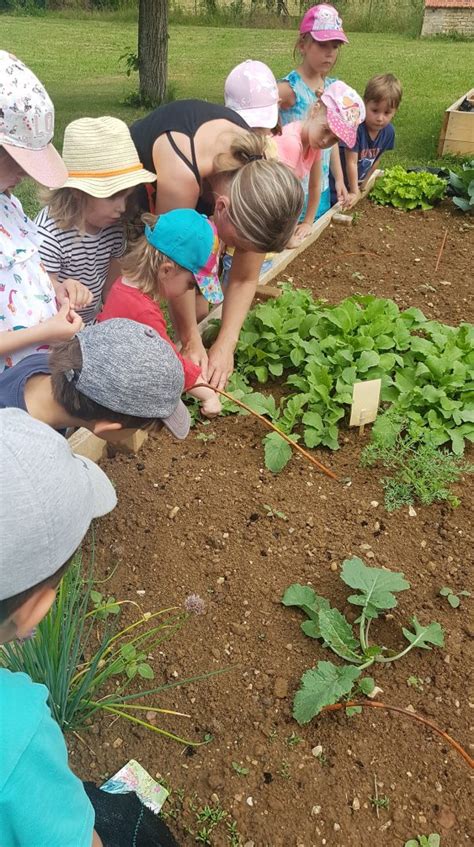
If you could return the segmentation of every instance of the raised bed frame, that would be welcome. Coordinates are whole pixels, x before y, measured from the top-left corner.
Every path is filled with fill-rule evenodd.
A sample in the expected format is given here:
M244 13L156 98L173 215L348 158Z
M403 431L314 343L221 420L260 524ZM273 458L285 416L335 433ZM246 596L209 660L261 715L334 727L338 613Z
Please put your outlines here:
M465 155L474 154L474 112L463 112L459 111L459 107L466 97L474 97L474 88L464 94L445 111L438 147L438 154L441 156L447 153L458 155Z
M131 430L123 430L124 439L112 445L99 438L85 428L80 428L70 436L69 443L73 451L94 461L98 461L105 456L120 452L129 452L136 453L148 438L149 433L147 429ZM314 223L310 234L297 248L283 251L273 263L271 267L259 280L257 291L258 296L274 297L279 295L280 290L267 284L279 276L294 259L316 241L331 222L335 215L340 214L341 210L338 203ZM198 327L201 335L211 320L220 318L222 313L222 304L214 309L199 323ZM371 190L376 180L383 172L377 169L366 182L360 195L359 200L363 199ZM150 428L155 429L156 424Z

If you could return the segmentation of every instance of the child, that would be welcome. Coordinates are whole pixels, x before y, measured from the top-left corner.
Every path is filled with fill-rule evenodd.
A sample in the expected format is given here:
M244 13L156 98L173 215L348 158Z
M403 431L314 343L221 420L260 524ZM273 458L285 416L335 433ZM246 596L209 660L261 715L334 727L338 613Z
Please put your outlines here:
M336 61L342 43L349 43L342 27L342 21L334 7L326 4L319 4L309 9L305 14L300 25L300 33L295 46L301 55L301 64L278 83L280 98L280 118L283 126L295 120L304 120L309 109L318 99L326 88L336 80L328 76ZM332 149L325 150L322 156L321 189L321 198L315 217L320 217L330 208L331 202L329 184L329 176L330 168L334 176L338 200L343 206L347 201L347 192L344 182L338 147L336 144ZM306 202L300 221L312 225L314 218L307 211L308 179L304 183Z
M163 422L175 437L182 439L188 434L190 423L189 413L180 398L184 386L183 369L170 345L152 329L132 320L116 319L82 329L76 337L61 345L53 347L49 354L36 354L25 358L17 365L0 376L0 408L19 408L61 432L70 427L85 427L105 440L122 440L124 427L139 428L158 418Z
M49 193L47 206L37 215L36 222L43 239L40 251L42 260L53 281L59 285L67 278L82 280L92 295L86 309L81 310L80 314L85 323L90 323L95 317L110 286L119 274L118 258L125 252L125 235L123 221L128 199L137 185L156 181L156 175L145 170L141 164L126 123L114 117L76 119L66 127L62 154L70 174L63 187Z
M400 81L393 74L381 74L373 77L368 81L364 94L364 100L366 111L365 121L359 125L356 142L350 147L343 143L339 145L341 158L345 181L350 197L350 205L354 204L358 197L360 184L366 181L374 170L383 152L394 148L395 132L391 122L400 104L402 97L402 89ZM332 183L331 188L335 195L335 188Z
M90 460L74 455L66 441L49 427L16 409L0 410L0 490L9 494L0 499L0 643L27 637L46 614L54 601L58 585L73 555L89 528L91 521L111 511L116 506L116 496L112 485L103 472ZM94 828L94 811L81 782L70 770L64 738L48 707L48 692L44 685L35 684L26 674L0 668L0 759L2 763L0 786L0 803L2 827L2 847L21 845L47 846L101 847L102 842Z
M279 95L277 82L271 69L265 64L259 61L248 59L236 66L230 73L225 81L224 94L225 105L239 114L256 133L266 136L267 141L265 155L267 159L279 157L273 136L281 132L279 121ZM222 258L222 274L221 278L222 288L226 289L229 279L234 252L234 248L227 246ZM260 277L272 266L274 253L267 253L260 270Z
M191 209L175 209L158 217L148 214L144 215L145 234L136 241L121 263L123 275L113 284L103 310L97 318L99 322L118 317L129 318L152 327L176 350L168 335L165 320L159 305L160 298L174 303L188 291L196 289L210 302L216 304L223 300L222 290L218 279L219 241L215 227L208 218ZM184 390L201 401L201 412L209 418L220 412L221 406L218 396L212 389L207 387L193 388L196 383L204 382L200 367L189 359L184 358L178 353L184 372Z
M55 287L40 260L39 247L40 240L35 226L24 213L21 204L10 192L27 175L43 185L61 186L67 178L66 167L51 143L54 129L54 107L45 89L35 75L18 58L1 49L0 54L0 373L31 353L47 347L50 342L70 339L81 327L82 321L73 309L87 303L88 291L81 285L69 279L59 292ZM61 307L58 313L56 300Z
M292 122L283 126L282 135L276 138L280 160L293 170L296 176L303 180L308 178L308 190L307 219L297 226L294 237L289 246L295 246L309 234L320 197L321 175L321 150L327 149L341 140L350 146L355 140L358 126L365 116L365 108L362 100L356 92L340 80L327 87L319 100L312 105L305 120Z

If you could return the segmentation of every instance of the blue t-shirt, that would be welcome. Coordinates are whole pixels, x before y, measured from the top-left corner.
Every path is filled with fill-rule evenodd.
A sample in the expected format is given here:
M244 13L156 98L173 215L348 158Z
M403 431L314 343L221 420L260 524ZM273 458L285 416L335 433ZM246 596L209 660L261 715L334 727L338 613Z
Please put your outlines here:
M95 818L94 811L81 782L69 769L64 738L47 705L48 692L45 686L36 684L24 673L14 673L0 668L0 797L1 847L91 847Z
M32 376L39 373L50 374L50 369L48 363L48 353L37 353L26 357L12 367L3 371L0 375L0 408L17 408L24 411L28 411L25 404L24 395L25 386L28 379Z
M365 121L358 126L356 144L351 148L347 148L343 143L339 143L341 163L343 171L345 184L348 188L348 183L345 156L345 149L349 149L353 152L358 152L358 183L362 182L366 177L375 162L379 159L383 152L394 149L395 133L393 125L389 124L378 133L375 139L371 139ZM334 203L337 198L333 199L335 195L334 186L334 182L331 175L330 181L331 191L331 197Z

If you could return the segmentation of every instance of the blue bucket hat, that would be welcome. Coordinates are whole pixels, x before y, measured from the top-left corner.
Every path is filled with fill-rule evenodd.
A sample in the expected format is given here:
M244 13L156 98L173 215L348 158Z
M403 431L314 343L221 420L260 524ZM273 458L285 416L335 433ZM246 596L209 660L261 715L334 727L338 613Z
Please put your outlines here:
M224 298L218 276L219 256L219 240L215 225L205 216L191 209L176 209L160 215L154 227L145 226L145 236L150 244L177 264L193 273L197 284L204 297L212 304L220 304Z

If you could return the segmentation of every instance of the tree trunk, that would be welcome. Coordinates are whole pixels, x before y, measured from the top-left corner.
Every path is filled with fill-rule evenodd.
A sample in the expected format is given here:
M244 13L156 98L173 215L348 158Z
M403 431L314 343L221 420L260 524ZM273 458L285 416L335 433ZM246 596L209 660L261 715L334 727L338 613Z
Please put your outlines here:
M140 0L139 5L138 40L139 84L139 93L143 104L153 106L159 105L165 98L167 87L168 28L168 0Z

